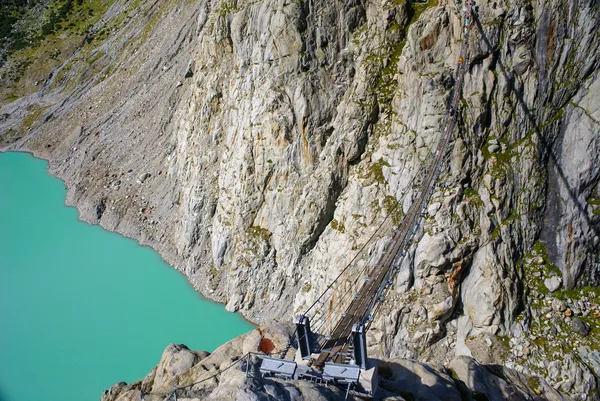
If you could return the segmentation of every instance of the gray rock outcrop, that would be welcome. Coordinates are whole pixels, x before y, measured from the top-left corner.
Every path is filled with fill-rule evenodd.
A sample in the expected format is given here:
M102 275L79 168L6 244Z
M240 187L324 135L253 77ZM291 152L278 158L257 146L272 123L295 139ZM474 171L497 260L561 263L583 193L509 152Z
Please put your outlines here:
M553 292L559 289L562 283L562 279L557 276L553 276L549 278L544 280L544 284L549 291Z

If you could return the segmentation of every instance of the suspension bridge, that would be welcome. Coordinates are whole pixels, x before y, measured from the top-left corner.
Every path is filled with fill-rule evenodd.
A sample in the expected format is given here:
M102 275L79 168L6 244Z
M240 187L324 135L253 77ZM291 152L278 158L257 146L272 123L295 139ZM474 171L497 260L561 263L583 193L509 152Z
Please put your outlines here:
M464 25L464 37L459 49L459 61L455 71L454 84L450 97L450 106L442 124L437 144L430 150L425 163L410 185L418 188L411 205L398 226L392 230L389 241L382 252L373 252L365 258L366 245L372 245L377 236L393 225L390 212L372 236L318 298L295 320L296 328L294 349L291 341L278 358L264 356L260 368L261 374L292 379L304 379L335 384L344 387L350 393L365 397L373 396L375 385L360 380L361 375L373 382L377 369L370 366L367 357L366 333L384 298L384 294L393 281L394 276L406 255L410 243L415 239L422 216L433 193L446 151L456 124L456 111L460 103L464 78L468 68L469 25L472 21L472 9L470 0L466 0L462 18Z

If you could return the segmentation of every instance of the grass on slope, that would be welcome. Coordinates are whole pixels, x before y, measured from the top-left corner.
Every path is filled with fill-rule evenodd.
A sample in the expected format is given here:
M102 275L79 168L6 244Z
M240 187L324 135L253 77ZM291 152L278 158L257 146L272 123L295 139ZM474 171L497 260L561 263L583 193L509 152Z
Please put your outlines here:
M0 19L7 23L0 32L0 41L3 45L0 69L0 106L36 91L50 75L50 72L84 46L96 45L108 36L106 31L92 32L92 28L110 6L114 0L51 0L43 4L38 0L8 0L18 4L1 5L0 10ZM27 6L26 1L31 5Z

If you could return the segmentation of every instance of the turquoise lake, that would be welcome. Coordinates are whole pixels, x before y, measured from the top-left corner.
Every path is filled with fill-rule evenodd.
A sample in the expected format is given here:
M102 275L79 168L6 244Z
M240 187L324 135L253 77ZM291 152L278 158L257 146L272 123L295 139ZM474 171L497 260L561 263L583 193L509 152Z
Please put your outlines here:
M183 343L192 349L212 351L219 345L253 328L239 315L226 312L223 306L208 301L195 292L183 276L166 264L155 251L138 245L135 241L78 221L76 209L64 205L66 191L62 181L47 174L47 163L24 153L2 153L0 157L0 401L98 401L103 390L120 381L132 382L142 378L159 362L162 352L169 343Z

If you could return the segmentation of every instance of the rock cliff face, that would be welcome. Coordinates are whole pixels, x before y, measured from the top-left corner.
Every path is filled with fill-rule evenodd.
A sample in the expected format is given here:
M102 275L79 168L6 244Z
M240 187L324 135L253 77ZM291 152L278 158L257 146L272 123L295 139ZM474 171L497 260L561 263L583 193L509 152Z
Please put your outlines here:
M377 228L386 215L396 225L417 195L415 182L439 136L439 127L446 116L463 29L460 2L443 6L397 1L135 1L116 0L90 32L109 32L108 37L58 66L35 93L7 104L0 110L4 149L28 150L50 160L51 172L64 179L69 188L68 203L78 206L82 219L135 238L157 249L169 263L182 271L199 291L258 323L290 318L317 297L373 233L377 235L366 251L377 253L389 237L393 224ZM439 181L415 241L369 333L370 355L421 359L446 364L456 355L472 356L485 363L501 363L548 378L551 384L581 399L598 399L600 270L600 64L599 3L595 0L480 1L471 28L468 65L458 123Z

